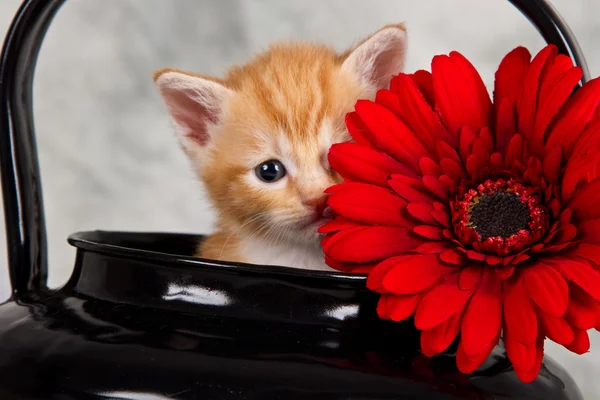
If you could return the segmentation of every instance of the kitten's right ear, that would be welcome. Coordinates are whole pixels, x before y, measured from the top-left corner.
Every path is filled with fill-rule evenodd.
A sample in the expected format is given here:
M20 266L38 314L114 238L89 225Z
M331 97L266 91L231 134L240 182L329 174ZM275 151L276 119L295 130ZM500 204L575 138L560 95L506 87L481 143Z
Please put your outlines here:
M369 37L362 41L359 45L342 55L343 62L342 68L352 74L365 86L375 91L380 89L387 88L392 77L403 70L406 53L407 43L407 35L405 26L402 24L392 24L384 27Z
M210 143L211 131L221 120L226 102L234 92L217 81L174 70L161 70L154 74L154 80L166 104L172 119L175 125L176 131L186 151L196 152Z

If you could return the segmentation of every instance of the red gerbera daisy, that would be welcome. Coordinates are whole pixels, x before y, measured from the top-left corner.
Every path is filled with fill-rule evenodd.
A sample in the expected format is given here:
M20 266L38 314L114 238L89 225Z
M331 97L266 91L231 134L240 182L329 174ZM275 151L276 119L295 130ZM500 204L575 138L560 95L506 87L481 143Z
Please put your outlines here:
M456 364L465 374L476 370L503 336L506 351L521 381L534 381L540 369L546 337L578 354L589 351L588 329L600 327L600 78L589 82L572 94L583 73L566 55L559 55L555 46L547 46L532 59L526 48L516 48L503 59L496 74L493 104L477 71L464 56L456 52L433 58L431 73L424 71L394 76L389 90L379 91L375 101L359 101L347 118L347 126L356 142L333 145L329 157L331 165L346 181L329 189L329 204L338 217L320 228L327 235L322 242L328 264L343 271L368 272L367 287L381 294L377 310L380 317L398 321L414 316L414 323L421 332L421 351L430 357L443 351L460 335Z

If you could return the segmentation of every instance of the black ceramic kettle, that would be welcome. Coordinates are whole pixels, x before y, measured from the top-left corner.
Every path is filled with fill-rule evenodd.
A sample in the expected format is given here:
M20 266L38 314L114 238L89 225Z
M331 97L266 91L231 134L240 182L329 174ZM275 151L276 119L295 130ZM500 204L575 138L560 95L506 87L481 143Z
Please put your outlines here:
M64 0L25 0L18 11L6 36L0 62L0 156L12 294L9 301L0 306L0 399L118 399L139 400L202 399L337 399L341 400L410 399L528 399L579 400L583 398L568 373L547 357L538 378L532 384L522 384L516 377L500 345L477 372L468 376L456 372L453 349L431 360L419 354L418 334L410 321L402 324L379 320L375 313L376 296L365 289L365 276L236 264L195 259L191 256L198 236L156 233L88 232L73 234L68 240L77 249L74 272L66 285L57 291L46 287L47 266L45 228L32 107L32 84L37 55L45 32ZM548 42L555 44L588 74L582 54L567 26L545 0L510 0L533 22Z

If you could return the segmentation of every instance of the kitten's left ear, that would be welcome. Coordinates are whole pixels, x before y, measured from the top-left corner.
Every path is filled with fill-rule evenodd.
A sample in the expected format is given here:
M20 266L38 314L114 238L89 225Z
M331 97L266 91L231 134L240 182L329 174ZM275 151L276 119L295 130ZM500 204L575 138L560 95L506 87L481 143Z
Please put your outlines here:
M403 71L406 53L407 43L407 35L405 26L402 24L389 25L381 29L366 39L362 41L359 45L341 57L346 57L341 68L352 74L365 86L372 90L376 90L387 88L392 77Z

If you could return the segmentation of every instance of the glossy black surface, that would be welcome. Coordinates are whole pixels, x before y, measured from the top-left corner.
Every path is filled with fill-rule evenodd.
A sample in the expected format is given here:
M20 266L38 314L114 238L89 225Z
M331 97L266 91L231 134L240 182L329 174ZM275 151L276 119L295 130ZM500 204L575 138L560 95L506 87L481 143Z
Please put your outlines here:
M260 266L210 263L191 257L196 237L186 235L109 232L86 232L71 236L70 240L78 249L74 274L67 286L58 292L46 293L3 306L0 316L0 398L44 398L67 399L110 398L144 399L143 393L153 399L468 399L582 399L567 373L548 359L539 377L532 385L519 383L500 347L479 372L470 377L457 373L452 353L429 360L418 354L418 335L410 321L401 324L379 320L375 313L376 296L364 289L364 277L355 275L315 273L273 267L267 274Z
M0 156L12 292L11 300L0 306L0 399L341 399L534 399L581 400L581 396L568 374L547 358L539 378L530 386L518 382L500 346L478 372L468 377L457 373L452 352L430 360L418 354L418 335L410 321L397 324L379 320L375 315L376 294L366 291L362 276L206 261L191 257L193 246L199 238L190 235L112 232L90 232L73 235L69 240L77 249L74 273L66 286L53 292L46 287L46 244L40 176L36 152L32 105L32 82L37 55L45 32L63 0L27 0L20 8L6 37L0 61ZM565 24L544 0L510 0L536 25L544 37L585 68L581 52Z

